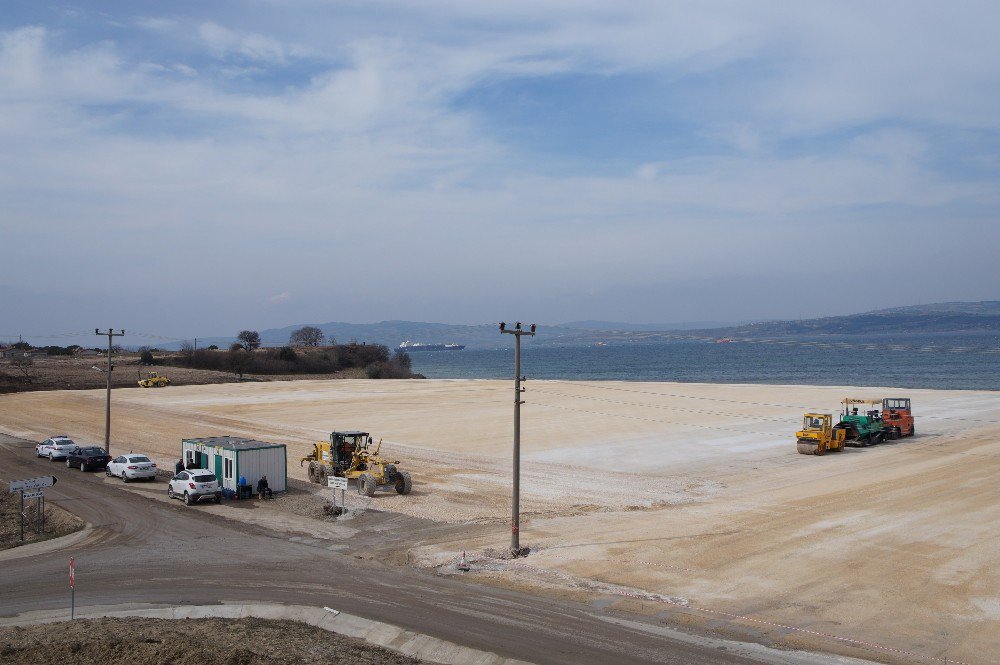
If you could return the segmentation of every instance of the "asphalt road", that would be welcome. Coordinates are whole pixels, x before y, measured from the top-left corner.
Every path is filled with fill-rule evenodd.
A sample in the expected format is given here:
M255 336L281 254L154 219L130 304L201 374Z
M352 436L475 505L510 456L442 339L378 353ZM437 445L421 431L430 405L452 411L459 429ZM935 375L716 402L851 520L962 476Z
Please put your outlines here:
M33 443L0 436L0 477L6 480L52 474L60 479L45 497L94 525L93 533L70 549L0 562L0 615L9 616L28 611L64 608L68 605L67 560L71 554L77 561L77 607L134 603L202 605L225 601L256 601L327 606L471 647L540 664L672 663L683 664L755 662L712 646L700 646L614 624L601 618L602 611L585 604L551 600L523 593L488 587L405 567L395 567L288 540L288 536L213 516L181 504L166 504L115 488L94 477L34 457Z

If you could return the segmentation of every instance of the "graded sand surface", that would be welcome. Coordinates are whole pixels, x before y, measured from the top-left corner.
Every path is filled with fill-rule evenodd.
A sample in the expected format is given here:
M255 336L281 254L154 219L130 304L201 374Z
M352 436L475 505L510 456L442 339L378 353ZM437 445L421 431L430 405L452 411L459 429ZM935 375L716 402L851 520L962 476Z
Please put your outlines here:
M635 611L661 614L677 623L710 618L710 627L738 633L748 627L785 646L840 650L863 641L870 657L908 663L920 656L971 662L1000 660L1000 539L1000 436L1000 393L786 386L530 381L522 418L522 542L534 550L520 565L480 574L498 583L587 592L634 604ZM144 451L166 466L178 457L181 438L231 434L288 444L291 477L306 477L296 460L332 429L363 429L384 440L383 450L414 474L414 493L407 497L383 492L359 504L442 522L475 524L464 541L414 542L406 560L442 568L462 549L504 548L508 541L511 418L513 394L509 381L430 380L426 381L307 381L172 387L160 390L114 390L112 452ZM873 447L815 457L796 454L794 436L804 411L834 412L843 397L909 396L913 399L918 436ZM103 390L0 395L0 431L35 439L62 432L88 444L103 442ZM484 525L496 524L496 536L483 537Z

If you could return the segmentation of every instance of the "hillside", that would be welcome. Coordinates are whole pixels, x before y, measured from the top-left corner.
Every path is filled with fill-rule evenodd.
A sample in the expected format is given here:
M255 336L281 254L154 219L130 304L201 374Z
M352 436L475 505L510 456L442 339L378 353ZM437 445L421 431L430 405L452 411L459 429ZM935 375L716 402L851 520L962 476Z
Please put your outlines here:
M661 341L688 336L723 337L755 337L796 335L1000 331L1000 301L941 303L884 309L858 314L800 320L768 321L737 325L712 324L708 322L681 324L636 324L602 321L580 321L559 325L540 325L541 334L532 342L537 345L565 346L594 344L598 342L644 342ZM404 340L427 343L459 343L471 348L495 348L512 346L512 337L500 335L495 323L468 325L393 320L366 324L336 322L299 324L259 331L265 346L287 345L291 332L307 324L321 328L327 337L344 344L354 340L371 344L383 344L394 350ZM224 348L234 341L233 337L199 338L199 346L214 344Z

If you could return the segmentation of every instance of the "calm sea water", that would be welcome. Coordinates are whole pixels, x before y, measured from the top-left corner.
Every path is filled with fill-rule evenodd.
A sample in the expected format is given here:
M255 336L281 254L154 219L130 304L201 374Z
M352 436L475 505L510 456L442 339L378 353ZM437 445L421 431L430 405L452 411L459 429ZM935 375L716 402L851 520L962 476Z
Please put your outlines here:
M876 386L918 388L1000 390L1000 335L991 333L947 334L926 333L903 335L852 335L785 338L767 341L720 343L682 340L658 343L610 344L606 346L546 347L529 338L522 339L522 374L537 379L658 381ZM513 376L513 349L467 350L446 352L420 352L411 354L414 370L430 378L505 378Z

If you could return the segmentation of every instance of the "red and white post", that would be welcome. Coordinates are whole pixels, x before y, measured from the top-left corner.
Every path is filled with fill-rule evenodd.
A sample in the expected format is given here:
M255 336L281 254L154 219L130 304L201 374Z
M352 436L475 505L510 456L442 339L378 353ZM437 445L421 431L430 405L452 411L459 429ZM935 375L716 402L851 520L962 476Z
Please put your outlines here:
M70 556L69 571L69 584L71 591L71 620L75 619L75 558Z

